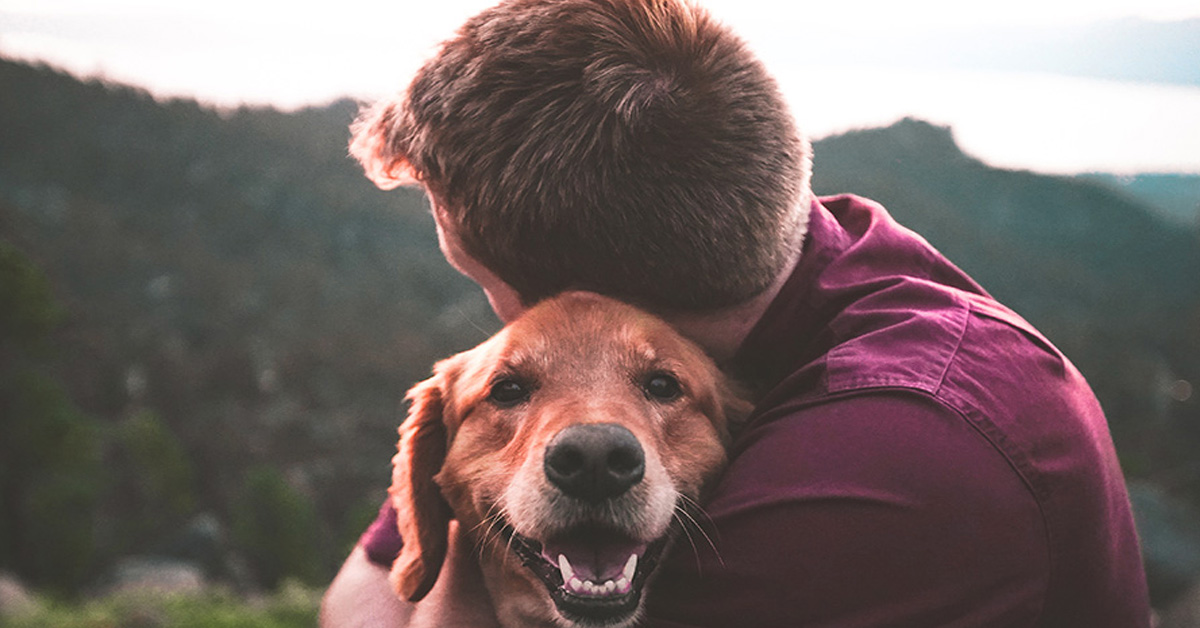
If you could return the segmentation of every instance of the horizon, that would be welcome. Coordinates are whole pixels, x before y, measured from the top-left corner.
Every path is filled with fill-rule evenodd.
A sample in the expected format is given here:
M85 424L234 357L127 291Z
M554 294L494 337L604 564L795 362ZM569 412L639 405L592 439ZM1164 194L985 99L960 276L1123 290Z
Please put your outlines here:
M1200 175L1200 84L1176 85L944 64L891 62L889 46L902 37L926 45L935 58L951 34L1016 32L1067 33L1102 23L1133 19L1162 23L1200 19L1200 7L1173 0L1109 0L1087 4L1030 0L980 5L921 0L901 6L876 0L782 10L764 0L710 0L701 3L743 37L777 78L801 126L814 139L855 129L883 126L907 116L951 127L963 150L995 167L1026 169L1052 174L1165 172ZM398 91L425 58L469 16L494 3L490 0L455 0L416 7L378 0L360 0L337 5L287 6L264 0L217 0L204 5L155 3L150 0L7 0L0 8L0 55L13 60L44 63L84 79L96 78L144 89L159 99L190 98L215 107L270 106L286 111L327 104L341 98L372 100ZM1191 56L1177 60L1180 65L1195 64Z

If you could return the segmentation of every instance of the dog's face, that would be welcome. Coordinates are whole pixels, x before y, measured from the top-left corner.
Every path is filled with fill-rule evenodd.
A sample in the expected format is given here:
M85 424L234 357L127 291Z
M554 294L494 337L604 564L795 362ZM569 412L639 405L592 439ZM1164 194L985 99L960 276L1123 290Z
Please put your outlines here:
M478 546L483 577L500 621L507 626L630 626L641 610L644 587L675 529L725 463L724 443L730 417L747 409L703 352L659 319L608 298L572 292L537 305L482 345L437 364L434 376L410 390L411 411L402 427L391 492L405 545L392 573L393 584L406 599L419 600L432 586L445 553L448 521L452 515Z

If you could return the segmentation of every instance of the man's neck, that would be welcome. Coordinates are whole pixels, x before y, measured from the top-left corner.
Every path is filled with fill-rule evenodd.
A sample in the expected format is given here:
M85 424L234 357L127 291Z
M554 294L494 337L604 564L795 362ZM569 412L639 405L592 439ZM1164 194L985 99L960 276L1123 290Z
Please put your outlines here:
M797 246L793 257L766 290L746 302L730 307L700 314L690 313L660 313L677 331L703 347L716 362L723 365L733 358L747 337L787 282L799 261L801 247Z

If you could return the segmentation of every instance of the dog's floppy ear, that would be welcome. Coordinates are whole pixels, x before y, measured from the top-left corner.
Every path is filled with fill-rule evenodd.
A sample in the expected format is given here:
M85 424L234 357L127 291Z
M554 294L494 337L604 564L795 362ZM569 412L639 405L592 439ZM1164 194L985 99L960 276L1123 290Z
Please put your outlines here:
M448 443L447 433L443 420L446 374L440 372L410 389L408 396L411 404L407 418L401 426L398 452L393 460L393 475L390 495L397 514L397 526L403 542L401 553L393 565L390 578L395 591L409 601L416 602L423 598L433 586L446 554L451 511L434 480L445 459Z
M363 110L351 128L352 136L349 148L350 154L361 163L368 178L382 189L388 190L404 185L411 185L419 182L419 178L409 162L406 151L411 126L406 119L407 115L402 101L385 100Z

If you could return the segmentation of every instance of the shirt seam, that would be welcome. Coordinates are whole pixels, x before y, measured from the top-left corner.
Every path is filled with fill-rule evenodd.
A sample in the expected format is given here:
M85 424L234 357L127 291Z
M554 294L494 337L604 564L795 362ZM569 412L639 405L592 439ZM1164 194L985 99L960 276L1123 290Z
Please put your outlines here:
M1058 563L1055 541L1047 511L1050 494L1032 479L1038 474L1025 462L1020 448L991 422L973 405L960 396L942 386L935 392L923 387L885 383L889 378L861 378L862 381L873 380L881 383L840 390L835 393L823 396L824 400L858 396L865 393L880 392L889 390L919 394L955 413L985 439L996 452L1004 458L1026 487L1038 510L1045 539L1048 570L1047 583L1051 579ZM1044 615L1047 601L1046 591L1042 590L1037 615L1039 619ZM891 381L903 381L898 378Z
M964 340L969 322L974 312L971 302L955 292L953 298L957 307L949 308L948 316L954 318L952 339L938 355L941 359L940 367L936 373L923 376L903 376L894 374L852 375L833 375L832 365L839 350L844 350L844 345L839 343L828 352L826 363L830 365L825 374L826 390L830 393L847 392L862 388L891 386L916 389L934 395L941 389L951 366L955 360Z
M931 397L958 414L988 441L997 452L1004 457L1026 486L1038 509L1045 537L1049 581L1057 569L1058 557L1056 549L1056 537L1051 525L1051 518L1047 510L1052 497L1050 491L1037 479L1038 473L1029 460L1027 453L1001 430L975 405L946 385L946 381L952 365L957 358L971 320L976 316L986 314L977 311L972 300L965 300L968 314L964 321L954 352L946 364L935 392L929 393ZM1039 619L1045 612L1046 596L1043 590L1038 615Z
M1047 511L1047 503L1050 499L1050 494L1035 481L1036 471L1027 462L1020 448L977 408L955 393L942 389L934 398L961 416L966 423L971 426L985 438L1000 455L1004 457L1026 486L1038 509L1045 538L1048 570L1047 582L1053 580L1053 575L1057 570L1058 558L1055 537ZM1041 605L1038 612L1039 619L1045 613L1046 595L1044 590L1041 596Z

